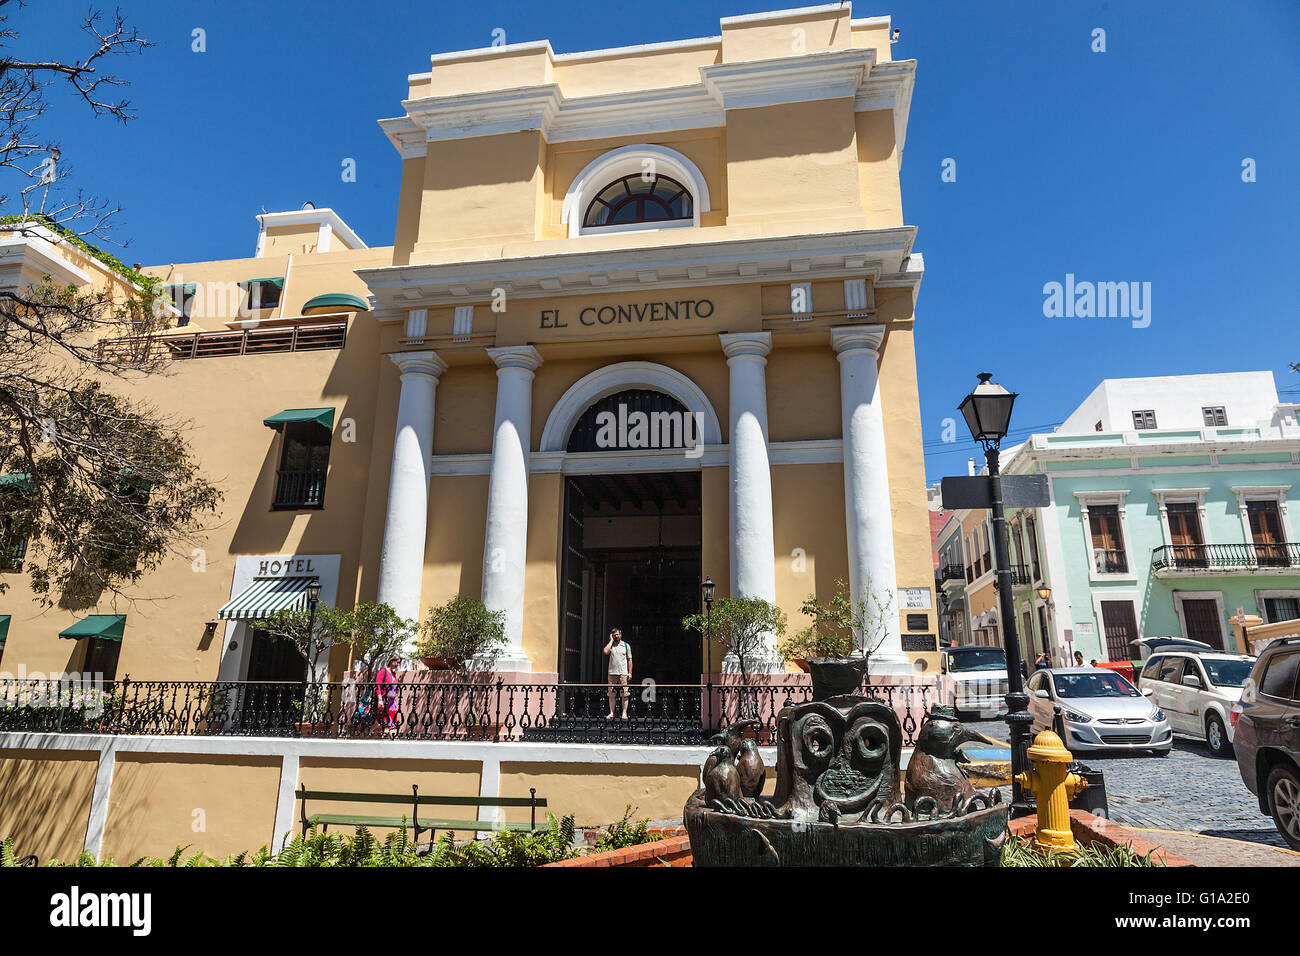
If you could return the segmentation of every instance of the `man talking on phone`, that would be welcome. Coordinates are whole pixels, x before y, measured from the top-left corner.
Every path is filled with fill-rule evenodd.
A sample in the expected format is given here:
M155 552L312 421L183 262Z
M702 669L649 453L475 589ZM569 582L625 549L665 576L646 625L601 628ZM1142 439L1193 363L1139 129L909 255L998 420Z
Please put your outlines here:
M608 641L602 652L609 658L608 671L609 695L610 709L606 719L614 719L615 697L621 698L622 719L627 721L629 699L628 686L631 678L633 663L632 652L628 643L623 640L621 630L614 628L610 633Z

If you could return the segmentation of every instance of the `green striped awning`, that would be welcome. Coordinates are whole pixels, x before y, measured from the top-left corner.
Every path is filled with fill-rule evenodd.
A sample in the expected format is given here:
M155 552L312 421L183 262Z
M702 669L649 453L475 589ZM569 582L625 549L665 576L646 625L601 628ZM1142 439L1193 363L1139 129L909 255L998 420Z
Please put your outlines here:
M284 284L284 277L267 277L265 278L259 278L243 280L238 283L241 286L247 286L255 284L268 284L273 286L278 289L282 289Z
M264 424L276 430L285 424L297 422L314 422L328 429L333 430L335 408L306 408L304 409L290 409L284 410L264 419Z
M232 620L259 620L281 610L301 610L307 607L307 587L316 579L312 577L256 577L253 582L218 611L218 618Z
M60 638L78 639L92 637L120 642L123 638L126 615L90 615L59 633Z

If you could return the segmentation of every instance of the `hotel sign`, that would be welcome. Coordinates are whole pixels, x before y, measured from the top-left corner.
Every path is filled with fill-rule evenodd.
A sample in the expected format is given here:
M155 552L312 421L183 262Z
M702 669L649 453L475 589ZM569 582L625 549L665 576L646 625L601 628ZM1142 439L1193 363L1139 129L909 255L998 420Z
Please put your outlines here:
M591 328L632 325L666 321L685 321L695 319L707 319L714 314L714 302L709 299L680 299L672 300L585 307L578 309L540 309L539 329L560 329L574 327L586 327Z

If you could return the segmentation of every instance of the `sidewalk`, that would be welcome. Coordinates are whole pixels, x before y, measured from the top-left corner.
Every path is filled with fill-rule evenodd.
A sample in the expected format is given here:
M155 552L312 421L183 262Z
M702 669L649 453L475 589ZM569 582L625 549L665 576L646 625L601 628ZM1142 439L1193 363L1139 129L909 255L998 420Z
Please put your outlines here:
M1149 840L1200 867L1300 867L1300 853L1287 849L1276 848L1252 842L1185 832L1128 827L1132 832L1143 834Z

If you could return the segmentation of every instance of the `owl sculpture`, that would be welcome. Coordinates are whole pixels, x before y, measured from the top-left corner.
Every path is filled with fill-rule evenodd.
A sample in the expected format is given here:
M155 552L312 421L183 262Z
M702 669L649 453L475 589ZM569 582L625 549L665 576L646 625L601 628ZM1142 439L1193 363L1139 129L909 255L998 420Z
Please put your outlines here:
M841 697L789 706L780 713L777 722L778 773L773 802L777 817L799 821L855 822L871 804L882 800L887 807L899 801L899 766L902 744L901 728L893 709L883 702L855 697Z

